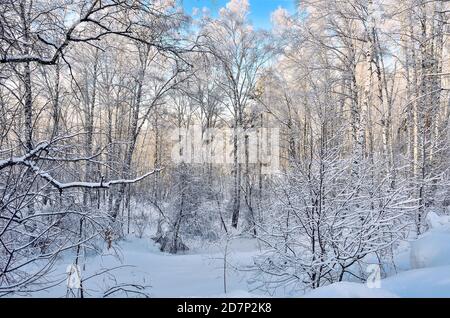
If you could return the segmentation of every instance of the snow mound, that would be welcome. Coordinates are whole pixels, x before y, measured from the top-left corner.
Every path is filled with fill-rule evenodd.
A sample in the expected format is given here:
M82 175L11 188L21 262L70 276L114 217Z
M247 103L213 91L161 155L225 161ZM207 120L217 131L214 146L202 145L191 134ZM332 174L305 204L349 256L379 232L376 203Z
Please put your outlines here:
M416 269L440 266L450 265L450 217L446 216L438 216L435 212L430 212L427 217L427 221L431 228L428 232L424 234L415 241L411 243L411 250L410 255L412 268Z
M307 298L386 298L401 297L418 298L439 297L450 298L450 266L437 267L422 269L411 270L403 272L381 280L381 288L376 288L370 289L364 284L359 283L341 282L319 288L304 295Z
M438 215L434 212L429 212L427 216L427 222L429 226L433 229L443 231L450 232L450 216L440 216Z
M427 215L427 222L431 229L422 235L416 240L410 243L409 258L410 256L411 269L397 274L381 280L381 288L377 289L370 289L365 284L346 282L341 282L322 287L308 293L303 297L314 298L376 298L380 297L384 298L401 297L450 297L450 216L440 216L433 212ZM401 256L402 262L407 264Z
M387 278L381 281L381 287L401 297L418 298L440 297L449 298L450 296L450 266L437 267L409 270Z
M397 295L387 290L380 288L369 288L364 284L348 282L340 282L319 288L309 293L304 296L306 298L397 298Z
M450 265L450 234L446 233L430 233L411 243L411 266L415 269L433 267L439 266Z

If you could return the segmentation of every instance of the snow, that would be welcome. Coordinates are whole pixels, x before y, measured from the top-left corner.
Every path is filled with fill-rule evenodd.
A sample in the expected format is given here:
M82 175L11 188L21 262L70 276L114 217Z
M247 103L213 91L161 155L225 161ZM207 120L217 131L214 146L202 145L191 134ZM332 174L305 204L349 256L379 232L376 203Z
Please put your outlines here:
M145 290L150 297L244 297L255 297L256 295L248 292L248 286L245 272L236 270L237 267L251 263L253 257L257 251L255 240L241 239L229 243L227 259L229 264L227 270L227 293L224 293L223 278L223 253L219 246L212 246L203 253L195 251L185 254L173 255L160 252L157 245L149 238L140 239L130 238L117 244L115 251L111 250L100 256L88 256L82 273L82 277L88 277L110 268L117 268L109 273L90 278L83 283L87 297L100 297L104 291L116 284L138 284L147 286ZM64 279L67 267L73 262L74 255L65 255L59 262L53 274L56 279L64 282L48 290L38 292L34 297L66 297L66 283Z
M381 280L380 288L368 288L365 284L344 282L335 283L331 285L319 288L305 295L305 297L324 297L328 298L345 297L450 297L450 218L447 216L440 216L432 212L427 215L427 220L431 229L419 237L417 240L410 242L410 247L408 253L402 252L397 255L396 262L400 260L402 272ZM410 258L410 266L408 269L406 258L408 254Z
M423 268L433 267L438 266L450 265L450 233L438 232L433 233L428 233L422 237L417 240L411 243L411 266L416 269Z
M155 169L144 174L134 179L124 179L96 182L71 182L63 183L55 179L47 172L41 170L36 163L30 160L28 160L50 146L49 142L45 141L40 143L33 149L22 156L0 160L0 169L8 166L19 165L24 165L28 167L37 175L51 183L54 186L60 190L71 188L108 188L113 185L122 184L129 184L136 183L159 171L164 169ZM80 161L87 160L90 158L80 158Z
M392 292L401 297L450 297L450 266L444 266L442 267L438 267L406 271L397 275L388 278L381 281L381 287Z
M50 144L47 142L40 142L35 148L23 155L18 157L13 157L6 159L0 160L0 169L5 168L3 167L10 166L20 164L24 164L27 160L37 154L41 151L47 148Z
M340 282L334 284L317 289L305 295L305 298L395 298L399 296L385 289L381 288L369 288L362 284L349 282Z
M264 297L271 296L252 289L249 283L250 273L241 269L253 263L253 258L263 252L256 240L247 238L232 239L228 244L227 263L227 293L224 292L224 258L224 244L208 245L191 245L191 250L187 253L174 255L160 252L158 246L149 238L137 239L131 233L128 238L118 242L110 251L105 249L102 255L87 255L82 269L83 283L86 297L101 297L110 288L119 284L133 284L144 286L143 290L149 297L173 297L177 298L192 297L218 297L241 298ZM428 297L450 297L450 250L447 245L450 240L449 223L432 214L431 219L434 227L413 242L402 244L395 258L397 272L387 271L389 277L382 279L378 288L369 288L365 283L349 282L340 282L325 286L306 293L288 294L274 296L317 298L363 298ZM67 277L66 271L76 257L72 254L66 252L58 261L52 275L60 283L53 287L33 294L34 297L65 297L67 290L65 278ZM133 293L126 295L117 293L111 296L140 296ZM14 296L27 296L23 294Z
M431 228L435 231L439 231L450 232L450 216L445 215L441 216L437 214L434 212L429 212L427 215L427 222Z
M403 297L450 297L450 266L438 267L406 271L388 278L381 280L381 288L369 288L364 284L356 283L342 282L319 288L305 295L305 297L314 298L376 298L380 297L384 298Z
M415 241L411 242L411 265L414 269L450 265L450 218L447 216L439 216L433 212L427 214L427 222L431 228L431 229L422 235Z

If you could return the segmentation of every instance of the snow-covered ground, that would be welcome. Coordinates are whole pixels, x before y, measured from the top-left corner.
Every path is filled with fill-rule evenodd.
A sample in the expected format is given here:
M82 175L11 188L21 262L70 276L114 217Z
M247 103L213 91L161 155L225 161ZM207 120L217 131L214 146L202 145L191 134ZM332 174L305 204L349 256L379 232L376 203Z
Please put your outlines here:
M388 278L381 280L380 288L369 288L364 284L346 282L342 282L319 288L305 295L305 297L312 297L316 298L321 297L333 298L348 297L358 298L395 297L450 297L450 266L442 266L438 267L411 270L403 272Z
M226 295L224 288L224 256L223 247L217 246L210 246L201 254L197 249L181 255L173 255L160 252L157 245L150 239L143 239L131 238L120 242L114 248L100 256L88 256L82 268L83 285L86 297L100 297L110 288L116 285L123 285L124 289L144 292L151 297L254 297L259 294L249 294L246 272L239 270L239 268L251 263L258 250L257 244L254 240L244 239L235 240L229 244L227 256L226 285L227 291ZM67 268L74 261L74 255L66 255L59 260L52 273L52 277L60 283L53 287L33 294L34 297L66 297L67 283L65 279ZM122 290L110 296L127 296ZM130 285L138 285L146 289L137 289ZM138 296L138 294L129 291L128 296Z
M307 294L306 297L450 297L450 218L447 216L439 216L434 213L429 213L427 219L431 229L416 240L410 242L408 249L397 256L398 267L401 272L381 280L378 288L369 288L364 284L345 282L337 283L317 289Z
M255 291L249 283L250 272L242 270L246 265L252 264L252 259L262 251L255 240L243 238L231 241L228 247L226 278L226 295L224 288L224 246L213 245L193 247L188 253L180 255L172 255L160 252L157 245L149 238L139 239L131 237L118 243L113 249L107 250L100 256L87 256L82 269L83 283L86 297L103 297L111 287L116 286L110 296L138 296L138 292L144 292L151 297L252 297L269 296L259 291ZM450 297L450 224L449 220L431 214L429 219L432 229L418 239L411 242L396 256L398 273L392 273L389 277L382 279L379 288L368 288L365 283L342 282L319 288L305 295L299 294L290 295L277 294L277 296L320 297ZM66 254L57 262L51 276L59 282L54 287L34 293L33 296L46 297L66 297L67 290L66 275L67 267L74 261L74 255ZM116 287L121 285L122 289Z

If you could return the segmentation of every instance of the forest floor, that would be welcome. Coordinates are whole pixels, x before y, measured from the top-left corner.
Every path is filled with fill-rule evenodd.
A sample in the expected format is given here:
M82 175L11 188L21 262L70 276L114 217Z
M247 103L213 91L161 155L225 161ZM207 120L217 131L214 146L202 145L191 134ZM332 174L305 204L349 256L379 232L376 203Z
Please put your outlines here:
M450 243L450 216L439 216L431 211L426 218L430 229L422 235L416 240L412 240L404 243L394 257L396 267L395 271L391 269L386 278L381 280L378 288L368 288L365 284L349 282L342 282L319 288L307 294L306 297L446 297L450 297Z
M265 294L250 283L253 272L246 270L253 262L253 258L262 252L255 239L242 238L231 241L228 247L226 277L226 294L224 283L224 245L199 245L184 254L173 255L160 252L157 245L149 238L138 239L130 236L126 239L121 241L101 255L88 255L82 267L84 297L102 297L106 295L110 297L137 297L141 292L151 297L265 297L269 296L282 297L305 297L301 291L292 293L282 289L272 295ZM396 255L396 271L388 274L387 278L381 280L380 288L368 288L365 284L353 282L342 282L323 287L306 294L306 297L450 297L450 222L435 224L433 229L422 236L419 240L406 243L402 251ZM67 268L75 259L74 254L66 254L58 260L50 275L57 283L51 288L33 293L33 297L67 297Z
M172 255L160 252L158 246L149 238L138 239L131 237L121 241L112 248L101 255L87 256L82 269L84 297L101 297L111 288L118 285L124 288L109 296L128 297L140 296L133 291L145 292L149 297L256 297L258 293L249 294L248 272L241 270L247 265L252 263L252 259L259 251L255 240L247 239L240 239L230 243L228 248L227 259L226 282L227 293L225 295L224 282L224 250L222 246L215 245L199 246L183 254ZM67 268L75 261L75 254L66 254L58 260L51 274L53 280L58 282L52 288L33 293L33 297L66 297L67 289ZM124 290L129 290L127 295Z

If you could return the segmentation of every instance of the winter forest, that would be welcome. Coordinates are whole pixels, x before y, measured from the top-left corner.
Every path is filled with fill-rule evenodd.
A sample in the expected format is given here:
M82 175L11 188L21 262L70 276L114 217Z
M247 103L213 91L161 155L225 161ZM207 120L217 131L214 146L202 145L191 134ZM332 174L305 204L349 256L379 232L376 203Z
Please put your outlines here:
M192 1L197 7L189 11L181 0L0 0L0 297L391 297L450 297L450 5L446 0L260 0ZM252 11L271 2L277 3L267 18L267 27L253 24Z

